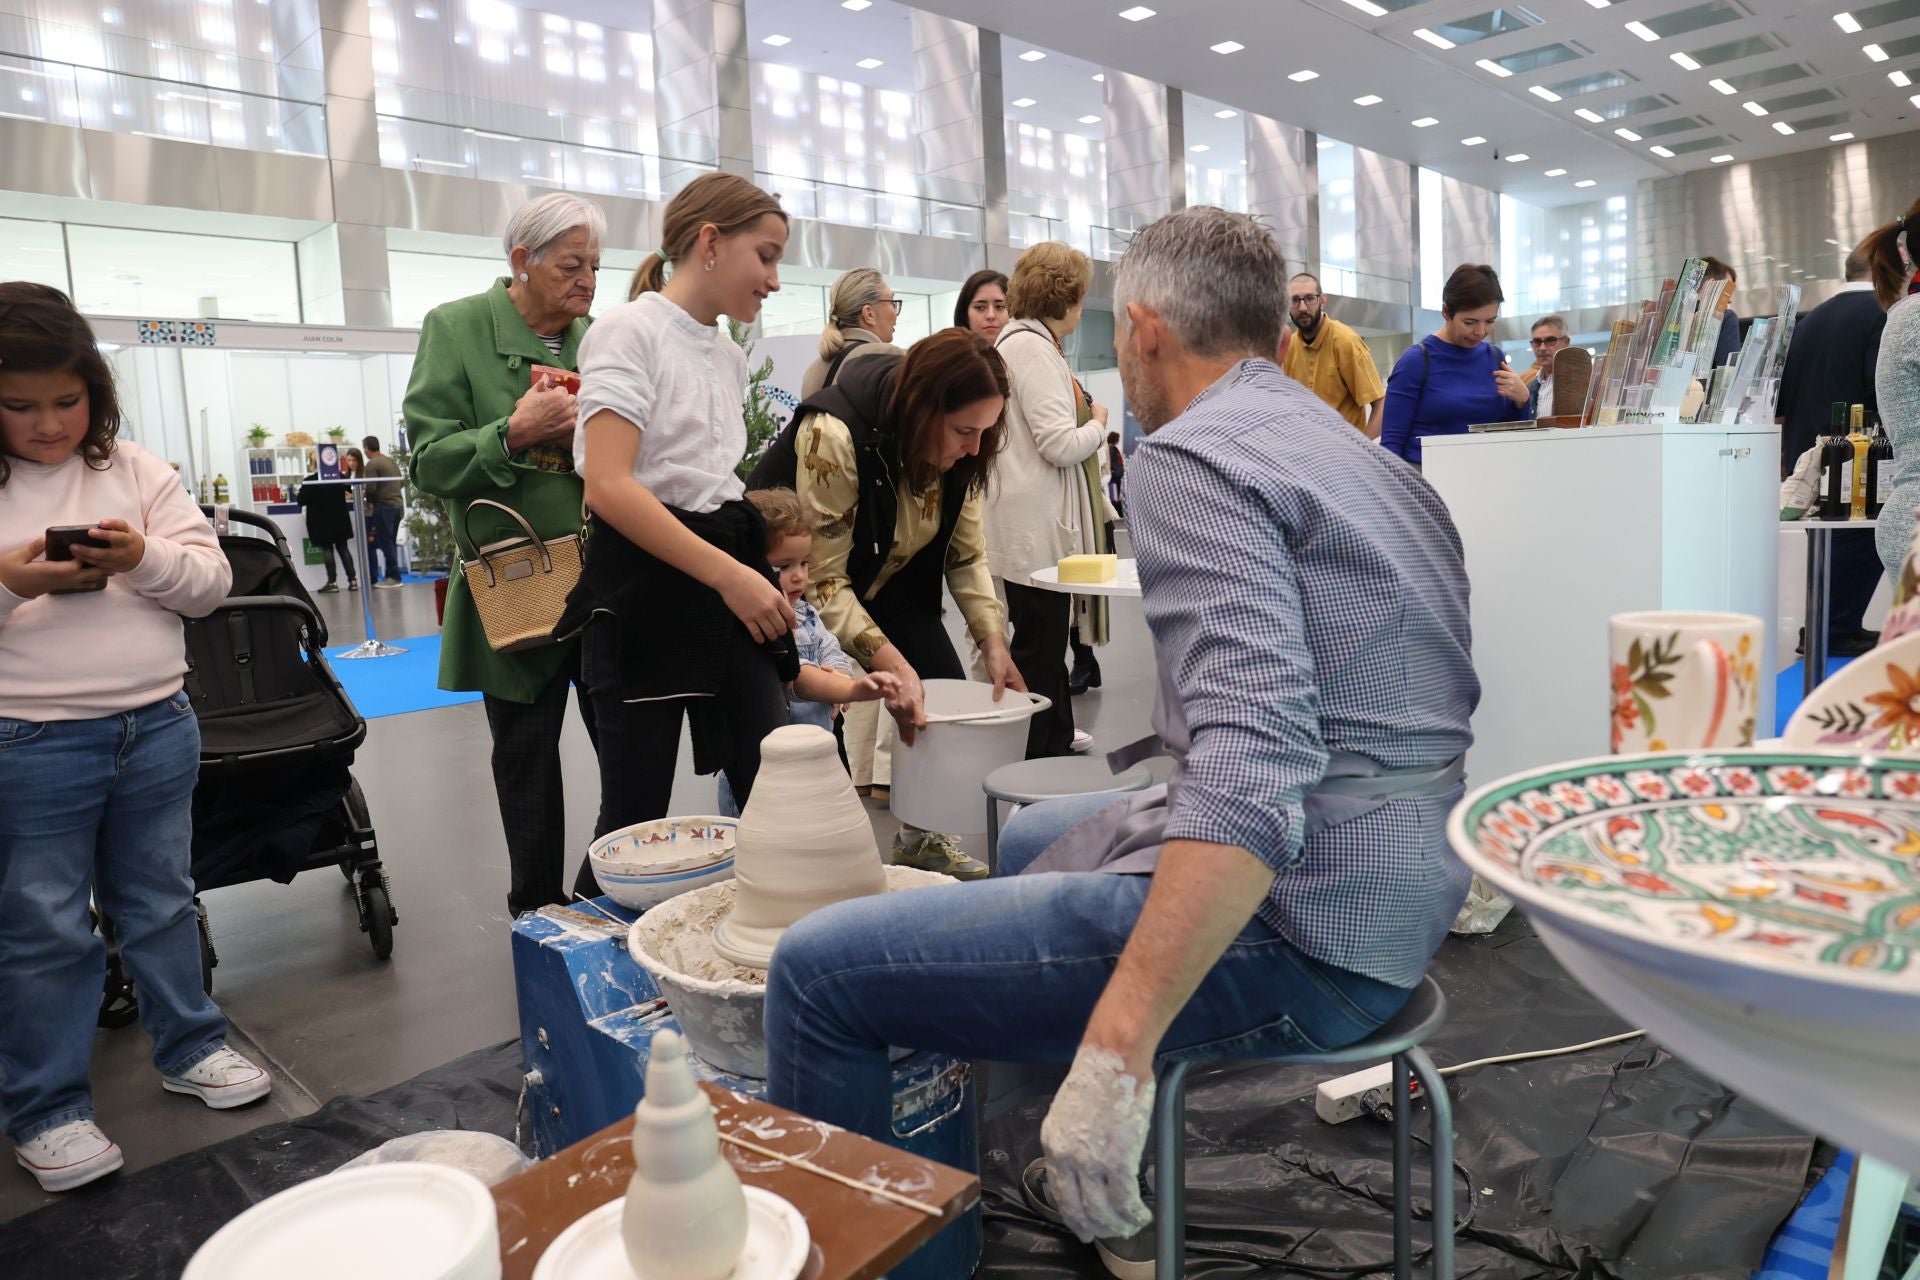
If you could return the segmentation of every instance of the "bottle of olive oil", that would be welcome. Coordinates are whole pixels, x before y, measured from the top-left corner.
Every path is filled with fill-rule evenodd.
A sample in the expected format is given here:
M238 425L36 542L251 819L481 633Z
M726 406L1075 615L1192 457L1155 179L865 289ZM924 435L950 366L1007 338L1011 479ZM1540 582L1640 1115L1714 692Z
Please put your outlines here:
M1854 403L1850 410L1848 441L1852 451L1852 457L1849 514L1851 519L1864 521L1867 517L1869 493L1868 484L1868 464L1872 441L1865 429L1864 404Z
M1868 517L1877 519L1884 507L1885 497L1884 487L1891 488L1891 465L1893 457L1893 447L1878 414L1870 414L1870 434L1872 441L1868 456Z

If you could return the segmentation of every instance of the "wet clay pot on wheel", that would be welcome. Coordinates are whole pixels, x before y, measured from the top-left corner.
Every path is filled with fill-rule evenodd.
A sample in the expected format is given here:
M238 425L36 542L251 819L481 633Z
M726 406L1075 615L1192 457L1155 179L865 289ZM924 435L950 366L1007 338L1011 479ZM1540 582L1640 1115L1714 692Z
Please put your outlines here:
M696 1085L681 1036L665 1029L654 1036L646 1077L646 1092L636 1109L632 1141L635 1167L626 1196L621 1227L629 1263L637 1280L723 1280L734 1271L747 1235L747 1208L743 1189L731 1165L719 1153L718 1132L711 1103Z
M832 903L886 891L885 873L870 822L839 760L832 734L814 726L796 725L777 729L763 740L760 770L737 830L735 857L736 900L732 911L714 928L714 947L732 963L766 969L781 934L802 916Z

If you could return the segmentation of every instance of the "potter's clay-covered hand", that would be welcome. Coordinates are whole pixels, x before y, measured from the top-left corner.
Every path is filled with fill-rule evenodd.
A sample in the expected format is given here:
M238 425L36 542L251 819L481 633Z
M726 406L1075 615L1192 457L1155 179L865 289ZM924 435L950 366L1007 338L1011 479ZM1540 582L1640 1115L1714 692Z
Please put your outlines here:
M1082 1241L1129 1236L1147 1226L1152 1219L1140 1195L1137 1175L1149 1128L1156 1083L1150 1077L1143 1082L1130 1074L1120 1056L1106 1049L1082 1045L1042 1124L1041 1139L1050 1162L1049 1187L1068 1228Z
M646 1093L636 1108L633 1141L635 1171L628 1188L622 1219L622 1236L637 1280L723 1280L734 1270L747 1236L747 1208L738 1176L721 1156L712 1106L695 1082L679 1033L665 1029L654 1036L646 1074Z

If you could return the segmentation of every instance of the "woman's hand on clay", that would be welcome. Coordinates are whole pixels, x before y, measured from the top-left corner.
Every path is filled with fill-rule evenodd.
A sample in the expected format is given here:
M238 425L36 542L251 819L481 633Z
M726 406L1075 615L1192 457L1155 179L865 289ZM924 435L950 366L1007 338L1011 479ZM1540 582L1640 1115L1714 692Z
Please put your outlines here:
M105 519L89 531L89 537L109 542L108 548L97 548L77 543L71 548L76 560L111 573L132 573L144 559L145 538L123 519Z
M1508 365L1504 363L1494 371L1494 378L1498 389L1503 396L1518 405L1524 406L1530 401L1531 392L1525 380Z
M986 672L993 685L993 697L996 702L1000 701L1006 688L1019 692L1028 692L1027 687L1021 674L1011 658L1004 635L996 633L981 643L982 658Z
M42 559L46 544L43 537L0 556L0 587L23 600L34 599L56 591L90 590L104 583L108 575L106 571L77 561L46 561Z
M896 677L897 687L895 692L886 698L885 705L895 721L897 732L903 744L912 746L919 730L925 728L927 723L924 704L924 690L918 676L903 660L890 671Z
M719 590L728 608L747 628L757 642L763 644L791 634L797 622L793 609L783 594L765 575L739 564Z

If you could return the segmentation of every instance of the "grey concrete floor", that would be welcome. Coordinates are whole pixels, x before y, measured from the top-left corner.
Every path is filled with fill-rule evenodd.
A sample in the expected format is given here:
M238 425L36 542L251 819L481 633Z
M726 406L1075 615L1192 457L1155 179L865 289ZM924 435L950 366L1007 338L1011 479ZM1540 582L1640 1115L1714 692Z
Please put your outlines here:
M97 1032L92 1074L98 1121L124 1150L130 1173L260 1126L309 1113L332 1096L368 1094L518 1032L505 900L509 874L489 766L489 736L483 709L475 703L374 719L353 768L366 794L399 917L391 960L378 963L356 925L349 889L331 868L302 875L288 886L263 881L204 894L219 957L213 993L234 1027L236 1045L273 1067L276 1092L260 1104L223 1114L161 1090L139 1028ZM1113 601L1111 644L1099 652L1105 685L1074 702L1077 719L1103 750L1148 732L1153 688L1151 648L1138 601ZM570 716L563 738L569 847L582 852L589 842L597 805L597 768L579 719ZM389 641L435 631L432 587L418 584L371 594L376 632ZM714 783L693 773L685 740L671 804L675 813L711 812ZM358 595L318 596L334 646L364 638ZM0 1172L0 1223L49 1201L24 1171ZM898 823L869 801L877 841L890 842Z

